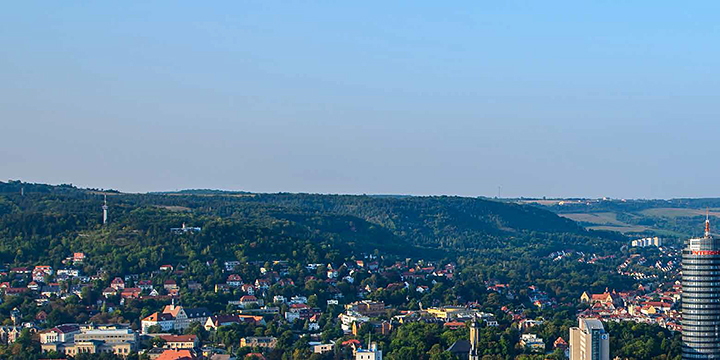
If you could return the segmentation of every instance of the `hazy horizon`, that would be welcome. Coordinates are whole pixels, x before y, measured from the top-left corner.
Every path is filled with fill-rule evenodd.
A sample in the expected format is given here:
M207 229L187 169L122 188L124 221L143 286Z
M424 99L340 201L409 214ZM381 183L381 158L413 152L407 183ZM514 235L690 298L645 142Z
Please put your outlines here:
M135 3L8 3L0 15L0 39L6 50L0 60L0 179L144 192L199 188L265 192L487 196L518 197L648 198L719 197L720 171L711 160L718 157L720 74L716 15L720 2L666 3L644 1L628 4L553 2L452 3L416 2L405 4L370 1L361 3L318 3L219 2L213 5L169 2Z
M693 199L715 199L720 197L686 197L664 198L619 198L604 196L599 197L579 196L558 196L550 197L514 196L510 197L506 196L488 195L467 195L444 193L414 194L410 193L342 193L320 192L290 191L254 191L242 189L202 188L186 188L143 191L138 192L130 191L123 191L119 189L96 186L90 186L66 182L67 183L51 183L32 181L27 181L20 179L10 179L4 180L0 179L0 182L19 181L29 184L41 184L54 186L67 185L72 185L79 189L88 190L96 190L100 192L110 192L117 191L121 194L147 194L174 193L186 191L212 191L232 193L265 194L296 194L354 196L393 197L430 197L437 196L479 198L506 200L569 200L573 199L584 200L598 200L602 199L617 200L641 201Z

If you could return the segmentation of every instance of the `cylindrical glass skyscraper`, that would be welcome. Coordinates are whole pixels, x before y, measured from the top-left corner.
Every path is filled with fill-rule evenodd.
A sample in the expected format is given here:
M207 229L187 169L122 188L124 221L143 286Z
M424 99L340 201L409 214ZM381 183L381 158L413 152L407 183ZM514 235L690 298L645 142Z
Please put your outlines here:
M720 359L720 239L709 232L709 221L706 220L705 236L701 238L688 239L682 253L682 323L683 359Z

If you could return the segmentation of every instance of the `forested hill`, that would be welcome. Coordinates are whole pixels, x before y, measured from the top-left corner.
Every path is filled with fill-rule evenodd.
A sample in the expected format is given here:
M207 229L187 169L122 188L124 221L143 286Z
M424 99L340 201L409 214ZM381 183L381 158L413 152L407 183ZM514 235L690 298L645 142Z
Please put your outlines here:
M533 207L476 198L452 197L383 197L336 195L288 194L263 194L249 198L245 198L245 202L268 204L317 213L345 214L362 218L372 223L379 224L398 235L420 245L434 247L463 248L481 245L483 237L511 236L523 232L569 233L578 234L587 232L572 221L558 216L551 212Z
M112 264L102 264L120 270L143 271L161 264L231 258L250 260L283 259L313 262L332 262L354 255L377 252L402 257L444 257L471 251L487 251L508 247L528 247L544 257L548 251L571 248L583 250L611 249L619 238L609 233L589 232L571 221L546 210L531 206L497 202L483 199L454 197L383 197L338 195L229 193L212 191L156 194L127 194L89 189L79 189L69 185L55 186L14 182L0 183L0 261L15 264L31 263L37 261L59 262L73 250L109 257ZM173 235L169 229L183 225L203 227L201 233L185 236ZM103 194L107 194L111 222L103 228L101 212Z

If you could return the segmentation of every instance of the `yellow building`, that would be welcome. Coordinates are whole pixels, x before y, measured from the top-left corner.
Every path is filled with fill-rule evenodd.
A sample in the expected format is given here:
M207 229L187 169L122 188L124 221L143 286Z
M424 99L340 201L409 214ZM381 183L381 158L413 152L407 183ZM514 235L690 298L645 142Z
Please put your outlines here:
M430 308L426 310L429 315L442 319L447 320L459 317L467 317L472 316L474 312L464 307L446 306L448 307Z

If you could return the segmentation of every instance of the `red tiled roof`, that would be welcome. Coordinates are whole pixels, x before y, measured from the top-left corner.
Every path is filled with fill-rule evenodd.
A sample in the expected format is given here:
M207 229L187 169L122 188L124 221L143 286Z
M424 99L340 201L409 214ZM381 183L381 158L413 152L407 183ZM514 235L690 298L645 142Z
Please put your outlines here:
M144 321L149 321L156 322L164 320L170 320L174 317L170 314L156 312L152 314L141 320Z
M59 333L67 333L79 331L79 329L80 329L78 325L70 324L62 324L64 325L59 325L52 329L55 331Z
M163 310L163 314L169 314L173 317L176 317L181 309L181 307L179 306L170 305L166 305Z
M455 328L465 327L464 326L466 325L462 322L447 322L443 324L444 327Z
M192 360L196 358L190 350L165 350L160 356L155 359L157 360Z
M160 335L159 337L167 342L193 342L197 339L196 335L189 334L191 335Z

